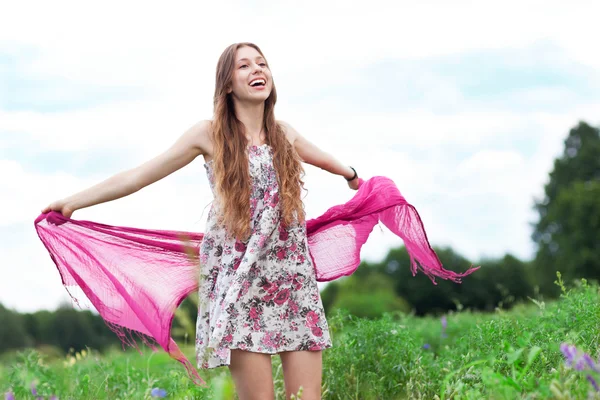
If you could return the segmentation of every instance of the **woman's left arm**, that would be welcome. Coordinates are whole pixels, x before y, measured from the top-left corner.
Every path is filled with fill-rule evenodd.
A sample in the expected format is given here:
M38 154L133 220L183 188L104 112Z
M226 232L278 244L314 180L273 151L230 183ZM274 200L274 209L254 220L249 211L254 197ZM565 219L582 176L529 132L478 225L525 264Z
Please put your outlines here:
M330 154L322 150L302 136L291 126L285 122L279 121L284 127L289 141L293 144L301 159L305 162L334 174L343 176L346 180L355 176L355 171L351 168L343 164ZM354 190L358 190L358 175L355 178L348 182L348 186Z

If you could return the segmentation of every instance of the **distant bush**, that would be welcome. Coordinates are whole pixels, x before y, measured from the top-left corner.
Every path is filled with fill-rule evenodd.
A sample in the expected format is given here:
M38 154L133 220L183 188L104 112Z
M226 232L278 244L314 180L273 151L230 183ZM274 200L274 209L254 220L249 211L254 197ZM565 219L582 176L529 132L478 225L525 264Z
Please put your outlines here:
M354 277L345 278L340 283L340 289L331 305L329 307L328 314L337 309L345 309L355 316L372 319L379 318L386 312L392 312L396 311L405 312L410 312L410 305L402 298L395 293L393 287L392 283L384 274L373 273L359 280Z

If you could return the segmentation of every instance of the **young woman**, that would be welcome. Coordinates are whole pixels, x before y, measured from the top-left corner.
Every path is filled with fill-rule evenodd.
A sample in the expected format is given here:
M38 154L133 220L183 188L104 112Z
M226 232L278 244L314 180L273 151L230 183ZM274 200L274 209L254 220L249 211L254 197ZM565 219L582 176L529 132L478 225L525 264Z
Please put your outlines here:
M303 388L302 400L320 399L323 350L332 346L307 242L305 214L301 198L303 169L302 161L344 177L352 190L358 189L358 176L353 168L346 166L308 141L287 123L275 120L274 111L277 95L268 63L258 47L250 43L237 43L225 49L217 65L213 120L199 122L187 130L167 151L138 167L118 174L97 185L47 206L42 212L57 211L69 219L76 210L129 195L163 178L188 164L201 154L204 158L205 167L215 199L209 213L206 231L200 249L201 264L196 344L198 367L209 368L228 365L241 400L274 398L271 355L280 354L287 396Z

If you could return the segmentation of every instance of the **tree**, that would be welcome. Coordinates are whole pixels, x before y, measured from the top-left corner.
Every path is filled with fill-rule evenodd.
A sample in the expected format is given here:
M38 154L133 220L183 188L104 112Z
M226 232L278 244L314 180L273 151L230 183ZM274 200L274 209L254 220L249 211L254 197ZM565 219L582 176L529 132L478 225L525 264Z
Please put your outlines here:
M30 334L33 340L32 346L45 345L51 345L58 346L58 340L57 333L53 330L54 322L53 323L55 317L53 312L45 310L40 310L33 313L24 314L24 321L27 332Z
M0 303L0 353L6 350L16 348L22 348L28 346L31 340L31 339L27 334L22 316L16 312L13 311L6 308Z
M535 202L535 208L539 214L539 221L535 223L532 237L538 248L534 263L536 271L536 277L542 292L552 295L558 293L558 288L553 284L557 271L561 271L567 281L582 277L599 279L600 275L600 226L598 219L600 204L598 189L600 182L600 130L581 121L569 134L565 141L565 146L562 156L556 159L548 182L545 186L545 195L543 199Z
M428 276L419 271L413 278L410 268L410 258L404 246L391 250L378 268L390 277L393 282L396 293L407 301L419 316L429 313L445 312L447 310L456 308L456 303L465 304L465 297L463 293L466 289L464 284L469 285L474 275L479 273L479 271L463 279L463 285L441 279L436 277L437 286L433 284ZM434 247L436 254L445 268L455 271L464 271L472 264L450 248L440 248Z
M69 305L60 306L54 313L54 317L52 323L52 330L56 335L58 341L57 345L66 352L72 347L76 352L86 348L86 346L95 347L93 330L86 315L90 311L78 311L72 308Z
M432 284L431 280L420 271L413 278L410 268L410 258L404 246L390 250L386 258L379 263L372 263L363 262L352 276L329 283L321 295L326 310L337 307L352 308L357 310L354 314L365 313L357 306L370 303L373 310L385 304L390 305L393 298L403 299L417 315L436 314L456 309L459 304L463 307L480 310L494 310L497 306L509 307L533 294L530 263L524 262L509 254L499 259L486 259L476 263L481 269L463 279L463 283L459 284L436 278L437 285ZM472 264L451 248L434 248L444 267L456 271L464 271ZM396 296L391 296L388 291L390 284Z
M509 254L499 259L485 259L480 261L481 269L474 273L463 290L462 304L466 306L481 310L491 311L500 305L504 308L510 307L517 302L525 300L534 293L530 272L529 263L524 262Z

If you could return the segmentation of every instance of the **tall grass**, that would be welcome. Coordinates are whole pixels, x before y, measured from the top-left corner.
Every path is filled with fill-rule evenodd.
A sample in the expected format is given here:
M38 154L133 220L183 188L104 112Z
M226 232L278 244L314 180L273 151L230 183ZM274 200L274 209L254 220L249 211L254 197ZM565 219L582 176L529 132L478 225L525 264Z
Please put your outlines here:
M506 311L498 309L493 315L463 311L445 315L445 323L439 318L419 318L399 313L386 315L378 320L360 319L340 311L329 319L334 347L323 352L323 399L332 399L567 399L600 398L586 377L594 372L576 370L566 365L559 346L563 343L573 344L596 360L600 355L600 295L598 286L583 282L570 291L563 287L562 299L548 304L538 301ZM210 388L200 388L191 384L182 367L163 353L122 351L118 349L102 355L93 351L68 354L66 358L52 359L32 350L17 353L0 365L0 394L9 391L18 399L33 398L30 385L34 383L37 393L47 400L53 393L60 399L134 399L151 398L153 388L165 389L168 398L186 399L235 399L232 381L226 368L199 371L210 384ZM273 372L277 398L283 399L285 394L281 364L278 357L273 357ZM185 351L194 360L193 348L188 346Z

